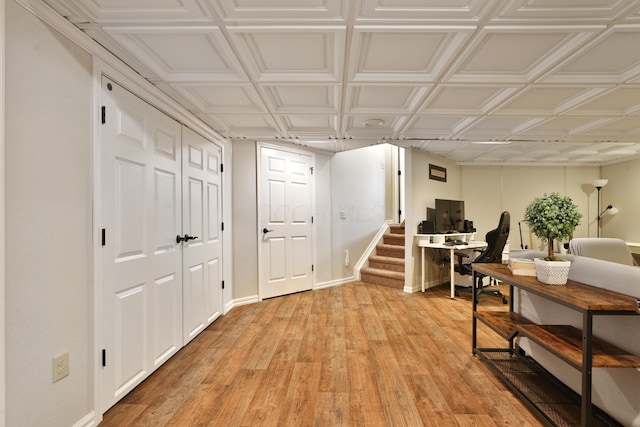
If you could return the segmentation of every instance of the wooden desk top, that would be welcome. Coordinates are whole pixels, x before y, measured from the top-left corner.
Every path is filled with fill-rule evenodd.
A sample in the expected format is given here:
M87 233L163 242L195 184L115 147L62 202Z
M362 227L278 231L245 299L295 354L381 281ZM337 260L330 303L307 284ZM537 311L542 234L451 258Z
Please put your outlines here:
M637 298L612 291L569 280L566 285L548 285L538 281L536 277L512 275L506 264L485 264L472 264L475 271L495 278L506 283L552 300L569 307L580 310L585 311L636 312Z

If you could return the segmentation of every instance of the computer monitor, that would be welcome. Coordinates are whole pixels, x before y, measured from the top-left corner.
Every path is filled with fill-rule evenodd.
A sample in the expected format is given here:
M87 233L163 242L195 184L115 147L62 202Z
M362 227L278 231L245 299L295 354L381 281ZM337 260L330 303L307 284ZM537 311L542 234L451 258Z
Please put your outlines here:
M464 201L440 199L435 199L435 213L436 231L440 233L457 232L462 232L464 228L465 213L464 212Z

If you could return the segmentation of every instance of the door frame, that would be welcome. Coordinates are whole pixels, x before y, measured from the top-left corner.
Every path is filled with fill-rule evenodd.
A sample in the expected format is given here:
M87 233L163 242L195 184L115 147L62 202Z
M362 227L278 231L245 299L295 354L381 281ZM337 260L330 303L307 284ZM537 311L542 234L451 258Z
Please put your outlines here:
M260 290L260 274L263 263L260 246L262 241L262 232L260 228L262 221L262 216L260 207L261 193L261 188L260 183L262 167L261 162L261 149L266 148L298 154L312 156L314 172L311 177L310 181L311 195L311 215L313 219L310 236L311 236L311 261L314 266L317 264L316 259L316 229L315 225L316 213L316 191L315 154L313 151L301 149L286 145L272 144L259 141L256 145L256 200L257 220L255 234L256 232L257 253L258 301L262 301L263 297ZM311 273L312 286L310 290L314 290L316 285L316 273L315 267Z

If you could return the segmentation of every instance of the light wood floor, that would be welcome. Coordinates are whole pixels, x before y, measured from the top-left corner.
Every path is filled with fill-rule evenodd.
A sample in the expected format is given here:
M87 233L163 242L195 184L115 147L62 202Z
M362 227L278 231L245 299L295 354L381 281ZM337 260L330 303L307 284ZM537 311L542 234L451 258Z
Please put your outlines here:
M542 425L526 408L471 352L471 304L469 295L450 300L447 287L410 295L387 287L356 282L332 288L295 294L235 308L218 320L104 415L102 426L426 426L536 426ZM479 346L503 346L504 342L489 329L479 326ZM483 295L480 301L483 308L506 309L498 299Z

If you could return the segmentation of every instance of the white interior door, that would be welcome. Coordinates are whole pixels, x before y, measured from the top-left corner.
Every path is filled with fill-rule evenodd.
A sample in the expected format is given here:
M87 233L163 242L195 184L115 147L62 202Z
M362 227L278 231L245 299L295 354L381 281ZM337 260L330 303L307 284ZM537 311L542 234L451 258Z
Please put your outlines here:
M259 179L259 262L260 266L259 283L260 298L267 298L312 289L313 285L312 220L312 179L314 160L312 155L300 152L290 151L261 146L260 150Z
M222 310L222 232L221 175L222 149L186 127L183 130L183 216L183 267L183 296L184 316L183 335L184 345L192 339L221 314Z
M104 108L104 123L101 128L100 165L100 206L103 240L101 249L100 314L101 346L103 350L103 365L99 380L103 412L111 406L145 378L179 349L182 344L182 254L175 238L181 231L181 125L108 79L102 78L102 97Z

